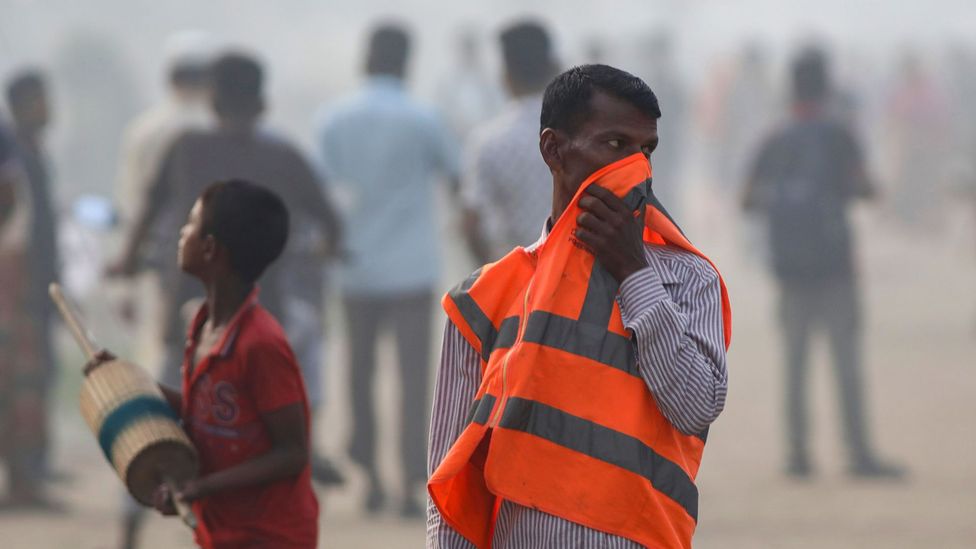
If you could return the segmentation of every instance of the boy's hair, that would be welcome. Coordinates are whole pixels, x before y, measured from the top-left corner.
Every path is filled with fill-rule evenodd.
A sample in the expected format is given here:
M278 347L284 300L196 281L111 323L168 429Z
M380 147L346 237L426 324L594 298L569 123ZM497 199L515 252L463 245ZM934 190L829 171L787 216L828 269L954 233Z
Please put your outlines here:
M232 267L241 278L248 282L255 282L270 264L281 255L287 241L289 229L289 216L286 206L279 196L267 188L239 179L212 183L201 194L203 225L203 232L214 236L215 240L227 249Z
M573 133L585 122L590 113L590 102L595 92L599 91L627 102L650 117L656 119L662 116L656 95L643 80L625 71L604 64L589 64L571 68L556 77L547 87L544 94L540 120L541 124L540 132L546 128L551 128Z

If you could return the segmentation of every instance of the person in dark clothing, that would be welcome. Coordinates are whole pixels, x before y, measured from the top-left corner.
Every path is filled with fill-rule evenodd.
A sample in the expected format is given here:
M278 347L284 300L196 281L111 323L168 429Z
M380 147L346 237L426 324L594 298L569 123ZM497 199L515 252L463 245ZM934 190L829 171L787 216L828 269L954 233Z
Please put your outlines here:
M226 54L213 67L213 107L218 118L218 127L213 130L187 132L175 142L165 157L149 190L142 212L129 236L122 258L112 271L121 274L129 274L135 271L140 250L147 238L149 230L158 219L174 211L187 211L203 189L214 181L245 177L277 191L297 218L305 217L315 223L326 238L326 254L337 251L340 232L338 219L312 169L295 147L259 128L258 120L265 107L262 92L262 70L255 60L239 54ZM164 286L177 290L170 302L166 316L166 341L174 343L175 359L168 362L178 364L182 352L183 322L180 316L180 307L200 292L174 265L164 279ZM269 272L262 295L265 306L277 316L284 317L280 281L282 266ZM179 220L164 218L160 221L171 221L177 230Z
M765 141L753 164L742 201L746 210L758 210L766 217L772 266L779 289L779 310L783 333L786 369L786 404L788 453L786 471L791 476L806 477L813 473L808 450L807 386L809 338L815 330L826 330L836 373L851 474L861 477L897 478L905 474L902 469L878 459L870 443L865 409L861 359L861 306L853 244L853 232L846 213L855 200L872 198L874 190L866 174L861 146L843 122L828 115L827 107L831 92L826 55L816 48L803 51L793 62L793 117Z
M39 483L49 472L49 433L47 419L50 406L49 395L56 369L52 332L54 308L47 294L48 284L59 280L59 259L57 241L57 216L52 194L49 165L43 143L43 134L50 121L50 111L45 80L40 71L29 68L14 76L7 86L7 102L13 118L13 147L26 179L29 202L29 252L27 256L26 301L27 318L34 333L35 350L33 354L35 381L32 388L37 391L38 403L35 439L37 446L31 453L32 473Z

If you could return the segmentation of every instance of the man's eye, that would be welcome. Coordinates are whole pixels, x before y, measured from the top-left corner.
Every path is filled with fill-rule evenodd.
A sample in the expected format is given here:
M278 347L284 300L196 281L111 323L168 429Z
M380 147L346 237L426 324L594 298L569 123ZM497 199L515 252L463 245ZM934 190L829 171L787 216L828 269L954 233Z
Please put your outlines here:
M608 141L608 144L613 148L620 148L620 140L618 139L613 139Z

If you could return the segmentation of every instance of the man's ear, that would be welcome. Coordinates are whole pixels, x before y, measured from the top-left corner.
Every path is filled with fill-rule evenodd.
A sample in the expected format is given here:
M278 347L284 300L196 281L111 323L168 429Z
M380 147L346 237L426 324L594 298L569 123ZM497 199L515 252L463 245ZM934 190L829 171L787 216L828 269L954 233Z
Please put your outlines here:
M549 128L545 128L540 135L539 147L543 158L552 173L557 173L561 170L563 161L561 152L562 142L561 137L556 130Z
M203 241L203 256L208 263L216 260L218 252L218 246L216 240L212 234L206 236Z

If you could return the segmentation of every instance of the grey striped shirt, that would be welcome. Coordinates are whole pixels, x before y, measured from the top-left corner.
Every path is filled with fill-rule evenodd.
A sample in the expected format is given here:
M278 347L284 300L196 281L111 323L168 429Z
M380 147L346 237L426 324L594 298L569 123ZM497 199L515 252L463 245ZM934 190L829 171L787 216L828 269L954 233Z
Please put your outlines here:
M723 410L727 391L727 372L721 308L720 284L716 271L704 260L679 248L648 245L645 252L649 266L626 279L620 287L618 298L624 325L632 331L640 374L653 394L664 416L684 434L701 433ZM449 320L446 326L433 403L428 462L429 474L435 470L465 426L467 414L481 381L481 359ZM585 549L640 547L632 541L588 528L540 511L504 501L499 510L492 546L501 549L532 549L544 547L569 547ZM473 546L443 522L435 506L429 500L427 516L427 548L465 548Z

